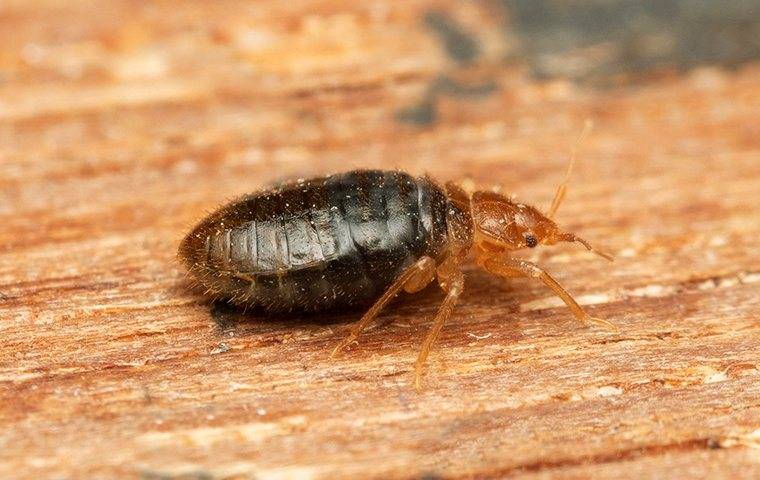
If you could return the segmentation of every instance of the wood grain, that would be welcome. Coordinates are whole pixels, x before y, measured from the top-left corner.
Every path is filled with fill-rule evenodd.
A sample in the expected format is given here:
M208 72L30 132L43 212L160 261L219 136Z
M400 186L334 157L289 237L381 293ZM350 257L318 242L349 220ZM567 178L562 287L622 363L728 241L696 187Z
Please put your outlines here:
M602 87L555 78L534 79L521 61L501 61L520 38L506 27L510 15L486 2L216 1L81 1L9 1L0 6L0 361L0 477L5 478L537 478L759 478L760 461L760 64L747 61L728 69L708 64L640 73L635 82ZM548 268L593 314L616 322L620 334L581 326L543 286L529 281L503 282L468 265L466 293L432 354L424 392L414 392L410 367L442 294L434 289L399 300L385 315L393 324L367 332L349 353L332 361L327 356L359 312L307 317L260 319L213 304L193 290L174 257L179 238L206 210L274 180L365 167L396 168L489 186L498 185L529 203L546 207L563 174L572 144L587 117L596 122L557 220L617 256L611 265L573 245L540 249L527 255ZM450 53L424 20L433 10L477 33L478 47L465 62ZM472 85L492 82L495 88L467 96L455 88L429 90L443 76Z

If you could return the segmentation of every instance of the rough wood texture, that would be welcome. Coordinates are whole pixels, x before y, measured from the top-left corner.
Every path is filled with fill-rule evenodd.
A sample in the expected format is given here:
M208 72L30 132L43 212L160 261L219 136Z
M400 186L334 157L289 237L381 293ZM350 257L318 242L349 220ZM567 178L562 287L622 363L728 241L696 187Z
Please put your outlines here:
M579 71L584 65L614 64L614 45L586 46L552 56L544 42L527 64L518 58L531 39L546 38L538 28L510 29L510 11L498 2L231 2L9 1L0 10L0 478L479 478L509 476L528 478L760 478L760 161L760 65L726 53L728 70L709 56L668 71L669 57L644 62L632 81L619 82L620 69ZM532 252L595 315L615 321L620 334L580 326L543 286L527 281L502 282L469 266L465 297L432 354L424 393L415 393L409 369L441 295L435 288L400 301L385 314L395 323L363 335L359 346L335 361L327 357L358 313L262 321L209 303L189 286L173 255L180 236L203 212L229 198L274 180L359 167L394 167L505 188L527 201L545 207L562 176L571 146L586 117L597 125L587 142L558 221L617 255L612 266L572 245ZM628 48L625 58L649 58Z

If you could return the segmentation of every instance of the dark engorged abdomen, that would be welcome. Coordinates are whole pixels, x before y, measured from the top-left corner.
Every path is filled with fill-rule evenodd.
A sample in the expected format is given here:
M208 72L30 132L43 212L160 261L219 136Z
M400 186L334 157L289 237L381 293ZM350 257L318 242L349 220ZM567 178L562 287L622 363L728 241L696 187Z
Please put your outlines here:
M402 270L425 254L439 260L447 246L446 213L448 203L444 192L427 178L415 178L401 171L357 171L289 184L277 189L245 197L224 207L205 220L186 237L180 248L180 257L199 281L218 297L243 305L260 306L271 311L311 311L366 304L379 297Z

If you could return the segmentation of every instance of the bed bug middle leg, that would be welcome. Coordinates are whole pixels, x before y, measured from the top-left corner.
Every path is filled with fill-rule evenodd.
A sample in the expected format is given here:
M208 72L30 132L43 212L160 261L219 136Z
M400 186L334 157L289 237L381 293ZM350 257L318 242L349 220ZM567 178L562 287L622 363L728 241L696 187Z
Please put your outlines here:
M565 302L576 318L582 322L599 325L615 331L619 331L615 325L607 320L596 318L589 316L567 291L547 272L542 268L534 263L505 256L484 258L479 262L483 267L487 271L498 276L510 278L524 277L535 278L540 280Z
M418 391L421 390L421 380L425 363L431 348L446 321L450 317L457 302L464 288L464 278L458 258L452 256L443 262L437 269L437 277L439 285L446 293L446 297L441 304L431 327L423 342L415 364L415 386Z
M403 289L409 293L413 293L422 290L431 282L435 275L436 268L436 264L433 258L427 256L423 256L400 274L397 278L383 294L351 329L349 335L335 347L331 354L331 358L338 354L358 338L363 331L377 316L386 305L391 300Z

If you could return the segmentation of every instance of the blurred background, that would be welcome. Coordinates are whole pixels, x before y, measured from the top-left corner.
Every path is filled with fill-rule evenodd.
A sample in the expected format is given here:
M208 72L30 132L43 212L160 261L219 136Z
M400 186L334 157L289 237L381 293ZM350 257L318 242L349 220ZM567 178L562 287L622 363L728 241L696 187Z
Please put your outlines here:
M508 161L517 157L495 144L534 133L532 122L568 135L578 130L579 117L614 113L615 106L636 84L667 92L675 78L688 78L692 87L710 88L760 56L760 3L748 0L704 1L674 0L649 1L603 0L539 1L500 0L377 2L302 1L295 4L271 1L259 2L79 1L65 3L13 1L2 2L1 115L6 120L1 131L6 157L27 147L55 149L59 168L69 162L97 172L105 164L159 168L150 156L162 156L161 168L175 167L179 175L235 169L242 174L250 164L269 168L267 175L305 174L304 163L314 172L361 164L421 167L449 175L461 169L451 165L467 163L465 141L444 134L446 126L467 124L478 131L479 140L488 144L480 155ZM24 176L24 166L5 163L5 178ZM83 139L91 140L88 156L74 153ZM435 161L443 148L452 155L446 162ZM118 151L102 156L96 148L105 145ZM651 115L644 105L631 115ZM570 145L566 138L557 154L565 154ZM140 141L139 153L128 147ZM193 144L190 153L182 143Z

